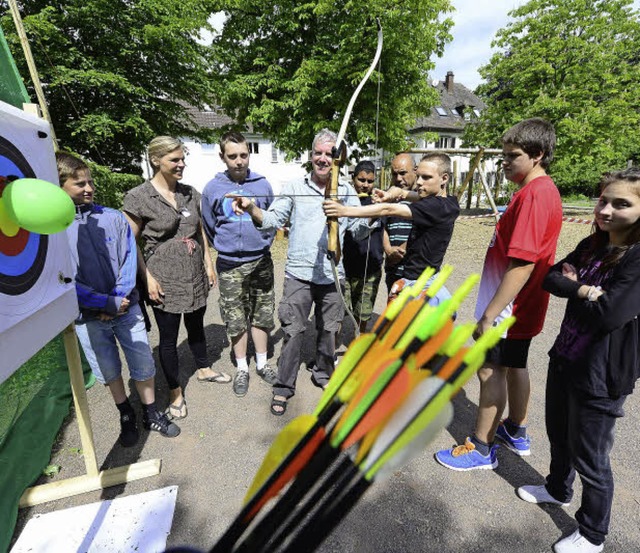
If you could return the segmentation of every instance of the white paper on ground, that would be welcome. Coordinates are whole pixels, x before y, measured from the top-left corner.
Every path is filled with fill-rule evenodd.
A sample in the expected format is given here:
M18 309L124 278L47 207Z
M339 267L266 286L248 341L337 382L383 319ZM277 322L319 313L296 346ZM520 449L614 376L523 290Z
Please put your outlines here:
M175 507L178 487L173 485L162 489L66 509L36 516L28 522L10 553L55 553L59 552L96 553L150 553L161 552L166 549L166 541L171 529Z

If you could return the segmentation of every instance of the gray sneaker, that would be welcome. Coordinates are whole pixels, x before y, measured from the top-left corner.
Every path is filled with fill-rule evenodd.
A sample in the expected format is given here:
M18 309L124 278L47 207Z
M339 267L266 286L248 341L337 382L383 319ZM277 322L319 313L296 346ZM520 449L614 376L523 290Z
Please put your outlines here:
M268 384L272 386L277 382L277 372L269 364L265 364L261 370L256 370L256 373Z
M243 370L237 372L234 378L233 383L233 390L234 394L238 397L243 397L247 394L249 385L249 372Z

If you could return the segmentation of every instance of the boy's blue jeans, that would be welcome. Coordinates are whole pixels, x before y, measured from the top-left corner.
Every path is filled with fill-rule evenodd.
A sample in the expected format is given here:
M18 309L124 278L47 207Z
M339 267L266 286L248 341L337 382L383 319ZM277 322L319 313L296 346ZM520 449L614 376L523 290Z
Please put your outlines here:
M136 381L145 381L155 376L156 368L149 345L144 319L139 304L132 304L127 312L107 321L93 319L76 323L76 332L88 362L97 380L103 384L108 384L121 376L122 368L117 341L124 352L131 378Z

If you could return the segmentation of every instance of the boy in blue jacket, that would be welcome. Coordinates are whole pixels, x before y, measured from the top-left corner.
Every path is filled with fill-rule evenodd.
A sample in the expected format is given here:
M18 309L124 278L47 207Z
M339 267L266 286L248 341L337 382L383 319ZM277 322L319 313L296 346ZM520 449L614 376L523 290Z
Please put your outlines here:
M125 356L131 377L134 381L143 407L143 426L166 437L176 437L181 430L156 408L154 387L155 365L148 342L144 319L138 301L139 297L136 287L137 254L135 240L126 219L119 211L93 203L94 185L89 168L82 160L68 153L57 153L56 157L60 186L71 197L76 207L75 221L67 230L72 259L76 268L75 284L80 311L76 324L76 332L88 362L97 380L109 388L120 415L121 430L119 440L124 447L134 446L139 437L135 413L127 397L121 371L121 363L116 341L120 343Z
M202 196L202 209L203 225L210 242L218 253L216 263L220 295L219 301L221 314L236 358L237 370L233 383L233 390L237 397L246 396L249 384L249 375L247 355L249 321L256 354L256 372L268 385L273 385L277 377L276 371L267 364L268 335L274 324L274 310L275 306L273 262L269 251L274 238L274 230L261 231L255 227L249 214L236 215L232 209L232 199L224 196L230 193L246 196L259 207L266 210L273 201L272 187L265 178L249 169L249 151L245 137L239 132L229 131L220 138L220 157L227 167L226 171L218 173L205 187Z

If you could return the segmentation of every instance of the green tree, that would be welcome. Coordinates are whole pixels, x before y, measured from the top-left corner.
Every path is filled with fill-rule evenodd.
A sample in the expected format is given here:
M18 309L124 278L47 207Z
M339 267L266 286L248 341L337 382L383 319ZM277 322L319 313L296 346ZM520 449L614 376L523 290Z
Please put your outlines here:
M498 146L502 134L508 127L525 118L536 116L544 117L554 123L558 138L556 159L550 170L563 193L594 193L594 185L604 171L625 166L628 159L639 159L640 149L640 26L637 13L631 9L632 0L532 0L509 13L514 20L498 32L492 46L500 49L480 71L486 83L479 86L477 91L488 106L478 123L467 127L465 136L468 142L488 146Z
M432 53L441 54L452 23L441 15L452 9L449 0L380 0L339 2L319 0L313 2L254 0L237 0L225 11L227 18L221 31L213 40L212 47L217 64L214 81L218 102L228 114L242 124L250 124L276 143L280 149L294 155L308 147L315 132L326 126L337 131L352 93L373 59L377 41L376 17L380 18L384 35L384 45L380 71L374 73L358 98L347 133L350 142L357 142L361 146L374 145L378 134L378 145L393 152L406 146L406 128L438 102L437 94L428 83L428 72L434 67L430 60ZM379 132L376 134L376 117L379 104ZM378 103L378 78L380 78L380 99Z
M198 40L203 30L210 29L207 18L220 7L216 0L21 0L20 4L26 30L42 82L55 130L61 145L111 168L140 173L139 159L147 142L156 134L185 135L206 138L210 133L196 127L186 114L184 104L199 106L213 101L210 79L210 50ZM4 15L1 22L22 76L27 79L29 75L10 15ZM0 11L6 8L5 0L0 0Z

